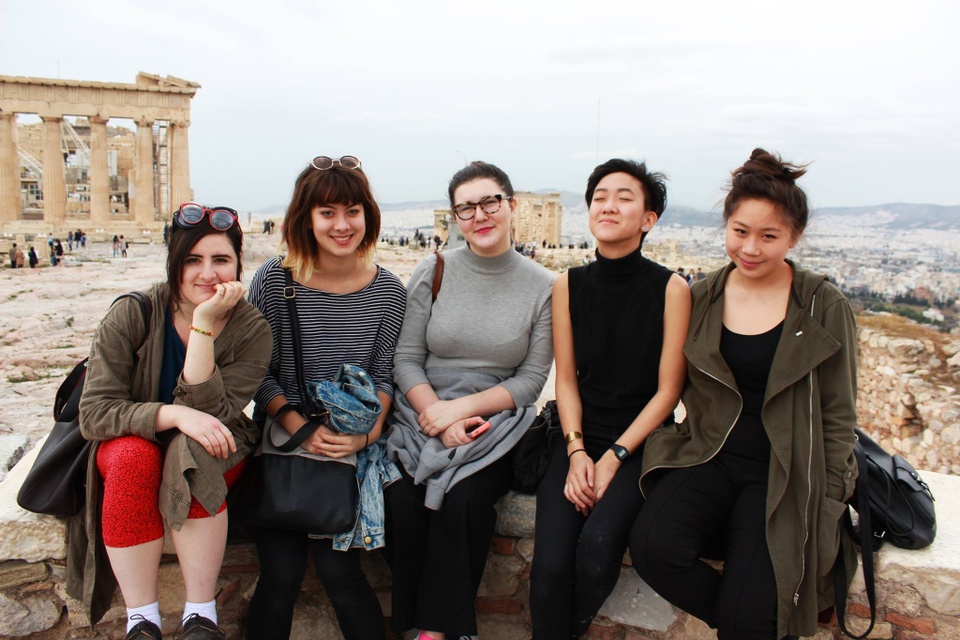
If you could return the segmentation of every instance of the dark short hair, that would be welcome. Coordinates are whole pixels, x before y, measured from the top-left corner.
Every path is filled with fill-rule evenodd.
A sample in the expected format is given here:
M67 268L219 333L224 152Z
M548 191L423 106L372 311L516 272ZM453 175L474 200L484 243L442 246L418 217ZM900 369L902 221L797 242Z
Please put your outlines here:
M179 224L171 223L170 228L166 266L168 284L171 300L175 307L179 307L182 302L181 279L186 258L201 239L212 234L224 234L232 246L237 256L237 267L236 280L242 280L242 252L243 236L239 221L226 231L220 231L210 226L207 217L199 223L183 228Z
M490 179L497 183L507 197L512 198L515 193L508 175L500 168L492 164L481 161L473 161L455 173L448 184L448 198L452 208L455 204L454 199L455 191L464 184L482 179Z
M312 229L312 211L316 206L337 204L346 206L363 205L366 232L357 250L365 257L369 256L379 237L381 222L381 211L375 200L367 177L361 169L348 169L337 164L326 170L319 170L308 164L296 179L293 195L286 212L282 227L282 242L287 246L287 256L283 264L297 272L304 271L309 275L317 263L319 251Z
M740 167L733 171L729 189L724 201L723 218L725 224L743 200L756 199L770 202L789 223L795 236L799 236L806 228L809 217L809 208L805 192L796 184L796 180L806 173L806 165L798 165L785 162L777 155L757 147L751 154L750 159Z
M626 173L639 181L643 189L646 210L655 212L660 219L666 207L667 195L665 182L667 178L662 172L649 172L644 162L615 158L607 161L597 166L589 176L585 196L586 203L588 207L592 204L593 195L600 181L608 175L621 172Z

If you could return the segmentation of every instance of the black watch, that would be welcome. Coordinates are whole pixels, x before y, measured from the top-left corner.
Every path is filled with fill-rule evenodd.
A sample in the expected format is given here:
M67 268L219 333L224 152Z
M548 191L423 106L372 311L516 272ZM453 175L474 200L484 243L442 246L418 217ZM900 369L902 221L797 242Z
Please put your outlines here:
M613 451L617 459L622 462L626 460L630 455L629 450L625 447L615 443L608 448Z

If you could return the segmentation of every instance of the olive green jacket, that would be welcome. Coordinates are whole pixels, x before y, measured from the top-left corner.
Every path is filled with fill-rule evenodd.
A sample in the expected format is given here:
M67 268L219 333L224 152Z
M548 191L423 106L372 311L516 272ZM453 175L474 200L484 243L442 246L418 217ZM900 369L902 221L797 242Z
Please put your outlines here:
M258 387L269 364L272 348L271 328L257 309L242 299L216 339L214 349L215 371L209 380L192 386L179 378L173 401L217 417L233 434L238 450L225 460L211 457L200 444L177 431L156 433L156 417L163 403L159 401L159 382L163 353L165 315L169 306L169 290L165 284L154 285L147 293L153 305L149 328L145 326L138 301L126 297L113 305L95 332L80 407L80 423L83 436L94 443L88 460L85 510L68 521L67 592L82 602L93 626L109 608L116 585L106 554L100 525L103 484L96 465L98 442L132 434L159 443L165 449L159 505L165 524L178 531L185 522L193 496L210 513L216 513L228 494L222 474L247 456L258 443L259 430L243 412Z
M813 636L817 630L817 614L833 604L832 570L844 532L840 520L854 487L857 471L853 451L856 420L856 327L851 308L841 292L824 277L801 270L792 264L794 277L782 334L770 370L761 416L771 447L766 506L766 536L775 575L778 594L778 637L789 635ZM645 444L641 490L647 495L652 487L651 470L694 466L708 461L719 452L740 415L742 400L733 375L720 352L725 281L734 263L694 284L691 323L684 351L689 366L682 400L688 414L681 424L662 427L650 435ZM856 565L855 550L849 544L843 546L849 576Z

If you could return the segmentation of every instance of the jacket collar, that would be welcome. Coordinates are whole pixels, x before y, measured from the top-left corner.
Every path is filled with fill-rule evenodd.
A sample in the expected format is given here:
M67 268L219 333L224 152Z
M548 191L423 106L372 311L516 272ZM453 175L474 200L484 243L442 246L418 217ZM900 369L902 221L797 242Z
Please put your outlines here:
M817 294L826 277L800 269L792 261L787 260L794 272L789 304L785 318L783 331L773 362L766 392L766 400L791 385L840 349L840 343L827 332L813 315L819 312ZM737 388L733 375L719 351L723 312L722 300L728 275L737 266L732 262L724 268L709 275L701 284L694 287L694 316L691 323L692 331L683 351L690 363L733 389ZM697 292L698 286L706 286L706 294Z

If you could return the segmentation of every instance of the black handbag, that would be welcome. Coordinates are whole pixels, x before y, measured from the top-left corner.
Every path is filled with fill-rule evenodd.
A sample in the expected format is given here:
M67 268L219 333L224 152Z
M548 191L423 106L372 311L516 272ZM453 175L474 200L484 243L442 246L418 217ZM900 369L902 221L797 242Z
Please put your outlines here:
M87 465L91 443L83 438L80 430L79 409L87 368L88 358L84 358L68 375L61 384L56 394L53 412L55 424L40 450L17 495L17 502L21 508L40 514L68 517L79 514L85 503ZM145 324L149 327L152 305L150 300L143 292L136 291L118 297L114 302L125 297L135 298L140 305Z
M304 381L300 332L295 300L296 295L290 270L284 269L286 284L283 294L288 306L298 382L302 404L300 408L308 421L292 436L288 436L277 420L267 418L260 448L250 459L240 481L231 496L229 505L231 517L246 524L318 534L335 534L351 530L356 522L359 490L355 465L307 453L298 447L322 425L330 426L330 415L321 401L310 394Z
M844 524L851 536L859 544L866 592L870 614L870 625L861 635L855 635L847 629L845 615L848 581L841 551L834 568L835 607L839 626L843 633L856 640L867 638L874 626L876 618L876 603L873 553L880 549L885 540L904 549L921 549L930 545L936 536L936 519L932 492L913 467L899 455L891 455L859 429L855 429L857 441L853 447L859 471L855 490L848 503L857 512L859 520L858 526L854 526L849 508L843 518Z
M513 450L513 482L511 487L514 491L531 494L535 493L549 465L552 453L552 446L555 435L560 433L560 421L556 400L548 402Z

